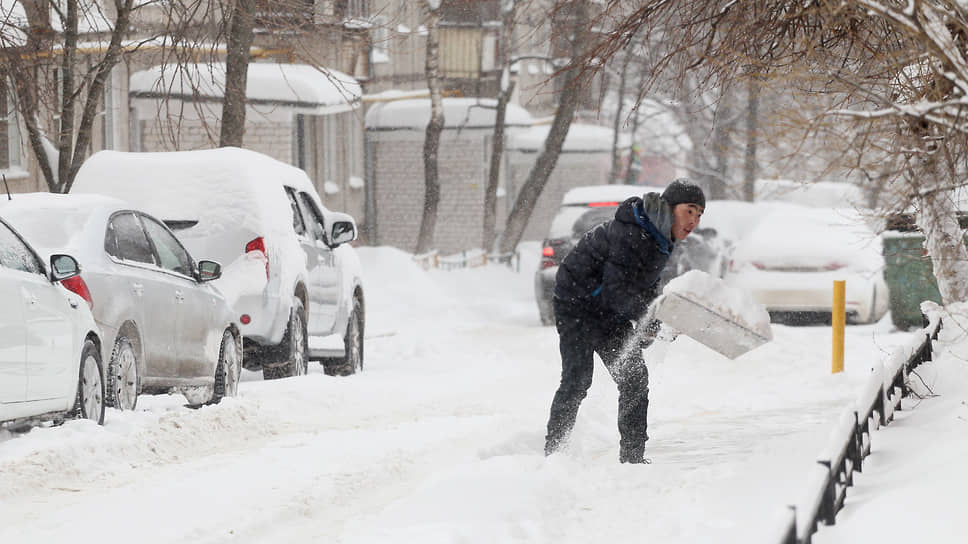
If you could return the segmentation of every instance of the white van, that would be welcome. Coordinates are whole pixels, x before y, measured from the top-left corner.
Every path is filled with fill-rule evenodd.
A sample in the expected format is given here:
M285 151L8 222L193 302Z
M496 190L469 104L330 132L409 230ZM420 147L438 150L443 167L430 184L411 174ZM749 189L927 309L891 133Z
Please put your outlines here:
M70 192L98 193L118 197L163 220L193 254L205 255L223 264L223 276L215 282L234 310L243 335L245 349L244 366L252 371L261 368L266 379L305 374L309 359L321 361L328 374L351 374L363 369L364 300L359 261L350 243L356 238L357 228L352 216L326 209L305 171L256 152L235 147L193 151L137 153L106 151L96 153L81 166Z

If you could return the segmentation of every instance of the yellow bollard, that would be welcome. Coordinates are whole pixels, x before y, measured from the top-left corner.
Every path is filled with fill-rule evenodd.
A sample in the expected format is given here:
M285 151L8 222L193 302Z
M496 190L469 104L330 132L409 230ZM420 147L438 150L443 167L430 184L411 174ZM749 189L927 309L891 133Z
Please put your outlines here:
M833 295L832 314L831 318L832 324L832 373L836 374L844 370L844 348L845 326L845 280L835 280L833 283Z

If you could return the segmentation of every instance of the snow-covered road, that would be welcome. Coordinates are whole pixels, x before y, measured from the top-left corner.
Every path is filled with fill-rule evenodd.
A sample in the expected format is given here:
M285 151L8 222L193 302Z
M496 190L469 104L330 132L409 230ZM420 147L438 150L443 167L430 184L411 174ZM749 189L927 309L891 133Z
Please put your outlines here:
M145 397L133 414L110 410L103 427L80 421L18 435L0 430L0 542L87 542L131 539L140 543L305 542L680 542L737 541L762 535L785 506L800 498L805 481L799 476L824 446L829 429L869 375L870 367L909 336L892 331L889 322L848 328L845 374L830 375L830 331L824 327L774 327L775 341L731 362L685 337L646 351L651 373L649 465L629 466L617 463L616 388L600 364L567 452L546 459L542 454L544 426L560 368L554 328L539 326L532 293L533 258L524 258L520 272L497 266L448 272L419 270L404 253L389 248L361 248L367 303L366 370L349 378L327 378L315 364L309 377L263 382L258 374L246 373L237 398L197 410L187 409L178 396Z

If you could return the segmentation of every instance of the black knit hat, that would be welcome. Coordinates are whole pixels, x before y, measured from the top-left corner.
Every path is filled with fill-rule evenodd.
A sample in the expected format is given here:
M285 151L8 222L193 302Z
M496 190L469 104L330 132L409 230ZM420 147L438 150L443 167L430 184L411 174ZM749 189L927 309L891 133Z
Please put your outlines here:
M673 181L664 191L661 196L673 209L676 205L684 203L691 204L696 204L705 209L705 197L702 189L697 185L684 178L680 178Z

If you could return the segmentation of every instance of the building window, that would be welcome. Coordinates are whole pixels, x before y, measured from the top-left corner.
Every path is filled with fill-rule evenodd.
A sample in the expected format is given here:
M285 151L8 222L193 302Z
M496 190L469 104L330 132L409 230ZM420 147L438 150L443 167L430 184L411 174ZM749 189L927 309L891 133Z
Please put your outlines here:
M372 46L372 63L376 64L381 63L386 63L390 61L388 49L390 37L388 26L389 22L386 16L376 16L373 21L373 30L371 34Z
M0 78L0 170L18 170L22 167L21 158L19 116L13 96L5 78Z
M364 19L369 17L370 10L369 7L369 0L333 0L333 10L335 18L344 20L351 19Z
M120 90L120 79L117 70L112 70L109 74L103 93L103 109L99 114L101 121L100 125L102 138L101 143L102 149L115 150L119 150L118 145L120 141L120 106L118 98L118 94Z

